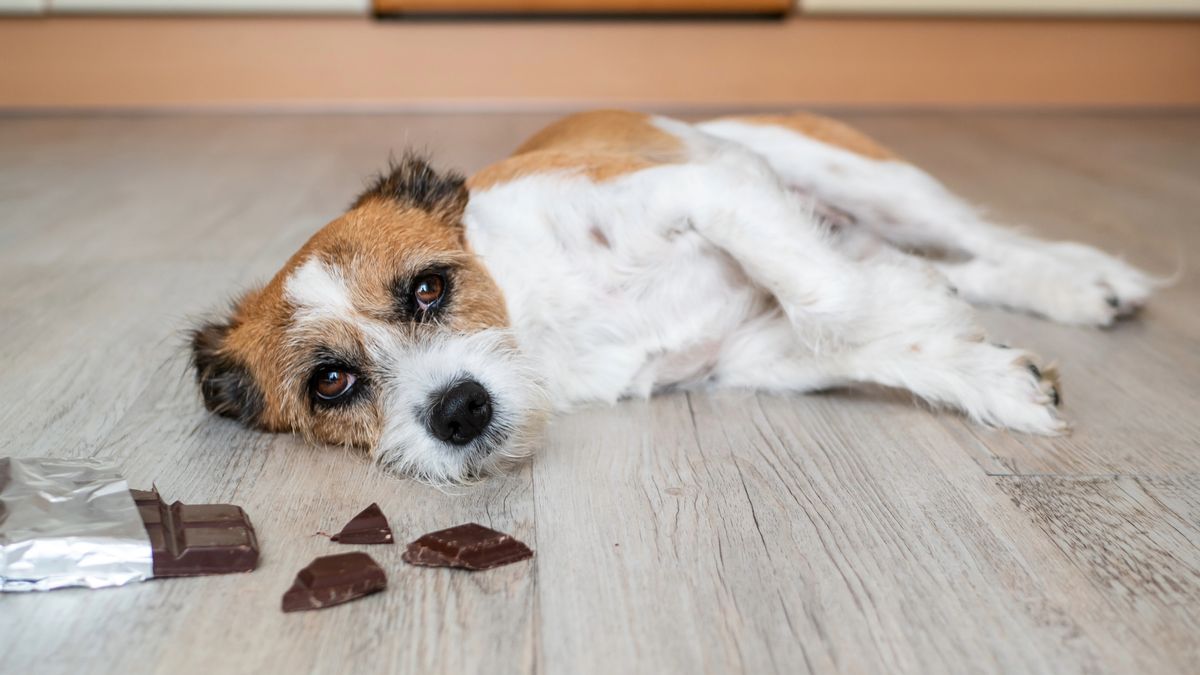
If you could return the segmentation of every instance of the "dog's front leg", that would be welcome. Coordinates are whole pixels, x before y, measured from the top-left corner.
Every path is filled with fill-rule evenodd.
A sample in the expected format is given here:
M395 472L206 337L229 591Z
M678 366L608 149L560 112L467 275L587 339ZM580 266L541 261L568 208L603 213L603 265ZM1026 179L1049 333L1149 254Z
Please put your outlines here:
M772 181L718 169L706 175L701 166L680 168L689 201L679 204L692 228L739 263L747 275L776 298L790 326L791 341L768 336L742 335L751 343L725 350L718 369L718 381L733 385L810 389L846 382L875 383L907 389L932 403L958 408L982 423L1049 435L1066 429L1056 412L1059 396L1052 369L1039 365L1032 354L986 343L969 306L954 295L940 275L928 265L905 256L885 255L854 261L838 251L799 201Z

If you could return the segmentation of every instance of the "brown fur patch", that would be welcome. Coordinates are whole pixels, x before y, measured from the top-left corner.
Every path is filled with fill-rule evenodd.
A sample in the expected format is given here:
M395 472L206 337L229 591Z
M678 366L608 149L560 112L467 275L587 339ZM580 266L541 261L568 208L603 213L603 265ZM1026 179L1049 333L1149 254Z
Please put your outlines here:
M518 155L536 151L549 150L579 152L594 152L606 154L622 153L639 155L664 162L678 161L683 152L683 146L679 139L654 125L649 114L615 110L601 110L572 115L550 124L525 141L513 154Z
M679 139L655 126L648 115L623 111L596 111L569 116L546 127L527 140L508 158L483 169L467 182L471 190L482 190L529 175L553 172L571 172L584 175L595 182L602 182L630 173L663 164L683 161L686 157L685 148Z
M892 161L899 159L893 152L858 130L840 121L825 117L806 113L795 113L791 114L743 116L728 117L724 119L759 125L783 127L797 132L810 138L875 160Z
M484 190L525 176L556 172L583 175L595 182L604 182L632 172L654 167L657 163L636 155L624 154L607 154L580 152L564 152L545 150L515 155L487 167L470 178L467 183L471 190Z

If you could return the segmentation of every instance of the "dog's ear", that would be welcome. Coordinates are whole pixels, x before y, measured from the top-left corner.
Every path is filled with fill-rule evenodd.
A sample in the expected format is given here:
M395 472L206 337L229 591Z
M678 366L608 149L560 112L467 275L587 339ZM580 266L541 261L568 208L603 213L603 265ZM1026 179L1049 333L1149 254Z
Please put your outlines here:
M365 191L357 197L351 208L355 208L373 199L386 199L417 207L452 225L459 225L469 198L464 176L455 172L437 172L425 158L408 151L400 160L390 160L388 169L376 177Z
M219 415L236 419L248 426L257 426L265 403L262 393L249 369L228 348L228 336L235 326L231 321L219 322L205 322L191 331L192 363L205 406L209 411Z

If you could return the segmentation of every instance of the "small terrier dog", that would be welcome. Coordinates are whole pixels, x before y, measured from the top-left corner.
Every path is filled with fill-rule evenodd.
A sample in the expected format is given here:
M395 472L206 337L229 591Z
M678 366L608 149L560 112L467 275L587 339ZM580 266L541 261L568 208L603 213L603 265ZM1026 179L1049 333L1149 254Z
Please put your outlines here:
M1157 282L1110 255L1080 244L1043 242L993 224L927 174L856 130L833 120L805 114L724 118L695 124L631 112L601 111L566 117L529 138L513 155L464 180L410 155L393 164L342 215L314 235L265 286L242 296L227 319L202 325L192 332L193 361L206 408L263 430L299 432L311 440L367 448L383 466L435 483L465 482L528 455L550 413L670 388L731 387L799 393L865 382L906 389L933 405L957 408L978 423L1038 434L1063 433L1056 373L1031 353L986 342L967 303L1001 305L1072 325L1105 326L1141 307Z

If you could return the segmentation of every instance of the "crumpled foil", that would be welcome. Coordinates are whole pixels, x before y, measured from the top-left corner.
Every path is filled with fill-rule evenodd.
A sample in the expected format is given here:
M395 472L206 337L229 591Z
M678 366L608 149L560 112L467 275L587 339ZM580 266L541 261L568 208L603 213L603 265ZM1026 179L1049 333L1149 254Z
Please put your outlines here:
M151 543L126 483L115 466L99 460L67 460L47 458L0 458L0 591L29 591L81 586L95 588L120 585L151 578L153 570Z

